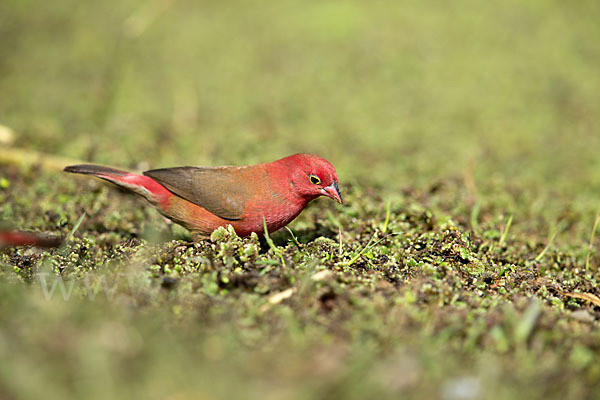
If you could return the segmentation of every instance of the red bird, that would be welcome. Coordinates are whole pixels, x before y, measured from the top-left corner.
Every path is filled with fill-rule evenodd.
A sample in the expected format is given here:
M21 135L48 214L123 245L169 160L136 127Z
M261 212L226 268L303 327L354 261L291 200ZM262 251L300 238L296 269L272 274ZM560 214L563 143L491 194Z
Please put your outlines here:
M39 233L16 231L0 230L0 248L16 246L26 246L49 247L57 247L61 241L57 238L48 237Z
M143 197L159 210L163 215L190 230L195 240L208 237L218 227L232 225L238 235L247 236L253 232L264 234L264 220L270 233L285 226L297 217L310 201L320 196L327 196L342 204L342 199L339 190L336 170L328 161L314 154L296 154L273 162L247 166L202 167L181 167L151 170L140 175L102 166L92 165L75 165L64 168L65 172L93 175L127 189Z

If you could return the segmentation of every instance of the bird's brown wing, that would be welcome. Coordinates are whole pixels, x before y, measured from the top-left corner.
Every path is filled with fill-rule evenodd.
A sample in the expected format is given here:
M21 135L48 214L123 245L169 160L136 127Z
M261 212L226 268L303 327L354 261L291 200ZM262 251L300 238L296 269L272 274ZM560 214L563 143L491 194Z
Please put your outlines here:
M246 187L239 175L239 168L233 167L177 167L147 171L143 174L155 180L176 195L204 208L210 212L224 219L231 220L240 220L249 197Z

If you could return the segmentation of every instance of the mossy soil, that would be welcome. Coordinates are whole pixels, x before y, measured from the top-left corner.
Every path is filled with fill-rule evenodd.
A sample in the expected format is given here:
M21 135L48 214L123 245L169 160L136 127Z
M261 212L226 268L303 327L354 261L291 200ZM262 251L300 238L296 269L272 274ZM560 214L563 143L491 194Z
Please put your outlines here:
M232 230L220 229L207 241L193 243L184 229L170 226L142 200L98 181L76 179L56 173L2 167L12 190L2 190L3 218L66 239L57 249L13 248L2 251L3 342L4 376L20 377L3 381L4 396L18 398L24 391L34 397L43 386L57 396L78 396L91 389L110 395L167 396L172 391L185 399L205 390L207 395L258 398L271 393L290 398L434 397L459 398L463 390L471 398L514 398L525 393L528 398L591 397L596 393L599 374L597 267L599 260L594 246L557 240L553 233L531 236L525 223L483 207L476 218L459 212L472 193L458 181L440 182L422 190L408 188L393 200L379 197L377 188L345 187L346 206L316 200L289 229L274 233L270 244L258 237L238 238ZM570 227L560 223L563 235ZM81 224L72 231L82 214ZM109 379L110 390L102 385Z

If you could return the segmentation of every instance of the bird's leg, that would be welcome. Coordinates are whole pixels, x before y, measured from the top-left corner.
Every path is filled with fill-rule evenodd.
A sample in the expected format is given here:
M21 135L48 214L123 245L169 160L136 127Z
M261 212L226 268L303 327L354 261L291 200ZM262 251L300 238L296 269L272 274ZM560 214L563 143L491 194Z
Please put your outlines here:
M259 236L258 234L260 249L260 253L263 254L267 252L270 248L270 247L268 244L264 235L260 234Z

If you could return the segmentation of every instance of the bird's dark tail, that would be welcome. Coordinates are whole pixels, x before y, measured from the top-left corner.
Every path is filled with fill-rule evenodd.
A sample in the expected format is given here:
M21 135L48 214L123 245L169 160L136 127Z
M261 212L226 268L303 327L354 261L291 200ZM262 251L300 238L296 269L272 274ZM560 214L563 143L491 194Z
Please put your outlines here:
M92 175L110 182L127 189L143 197L154 204L160 204L165 203L172 194L163 186L150 177L99 165L81 164L64 167L65 172L89 175Z
M82 164L78 165L73 165L65 167L64 170L66 172L82 174L98 176L98 177L109 176L124 176L128 174L128 172L123 171L108 167L96 165L86 164Z

